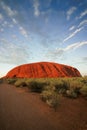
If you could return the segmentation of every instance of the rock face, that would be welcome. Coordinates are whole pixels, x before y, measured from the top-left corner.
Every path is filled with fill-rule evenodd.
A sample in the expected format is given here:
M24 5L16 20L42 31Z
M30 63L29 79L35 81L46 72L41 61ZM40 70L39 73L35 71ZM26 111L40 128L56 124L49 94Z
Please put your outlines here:
M65 65L56 63L46 62L37 62L39 63L34 63L21 65L14 68L10 71L7 73L6 77L9 78L17 77L22 78L44 78L48 77L50 78L54 77L52 78L61 77L80 77L81 75L79 71L77 69L70 66Z

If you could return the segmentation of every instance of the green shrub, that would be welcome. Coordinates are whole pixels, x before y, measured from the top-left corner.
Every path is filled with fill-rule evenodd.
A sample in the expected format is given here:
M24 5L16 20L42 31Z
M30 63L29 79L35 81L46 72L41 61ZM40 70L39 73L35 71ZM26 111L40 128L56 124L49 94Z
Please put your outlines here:
M82 94L87 95L83 93L86 93L86 90L83 90L85 85L86 87L87 85L87 77L75 77L73 78L17 78L19 79L15 78L10 79L12 78L10 78L6 80L8 83L13 84L18 87L23 86L21 87L27 86L32 92L36 92L40 93L44 91L47 91L45 92L50 93L51 90L51 93L56 92L58 94L63 94L61 95L73 98L75 98L80 94ZM52 102L50 101L52 100L48 101L46 102Z
M76 80L72 80L71 82L70 80L70 88L76 89L80 89L82 86L83 85L80 81Z
M85 84L87 84L87 76L85 76L79 80L81 81L81 82Z
M20 79L16 81L14 85L17 87L23 87L27 86L25 81L24 81Z
M56 91L56 90L55 86L54 86L50 84L51 85L46 85L43 90L46 91L50 91L48 90L52 91Z
M41 93L44 89L44 88L47 84L44 82L35 81L31 81L30 83L29 81L28 87L30 88L31 92L36 92Z
M61 94L65 94L67 89L69 88L68 81L63 80L59 80L55 85L55 90L56 88L57 92Z
M52 96L53 92L53 91L48 90L44 90L41 94L41 99L45 102L48 100L50 100Z
M84 85L80 90L80 92L83 96L87 96L87 85Z
M83 84L79 81L82 81L78 78L73 78L68 81L69 83L69 87L67 91L66 92L66 96L72 98L77 98L80 93L79 91Z
M46 90L42 92L41 95L41 99L49 105L49 106L54 108L55 110L55 112L59 104L59 97L58 93L54 92L56 91L48 90Z
M13 84L18 80L13 78L11 79L7 79L7 83L9 84Z
M77 98L77 93L72 89L66 91L66 96L72 98Z

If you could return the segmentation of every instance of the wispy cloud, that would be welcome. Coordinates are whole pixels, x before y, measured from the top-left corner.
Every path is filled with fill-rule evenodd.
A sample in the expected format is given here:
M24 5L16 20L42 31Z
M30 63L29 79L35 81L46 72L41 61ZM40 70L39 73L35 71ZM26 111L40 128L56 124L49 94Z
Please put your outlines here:
M17 24L17 20L14 18L12 18L13 23L16 24Z
M15 44L11 42L11 43L8 41L4 39L1 39L0 42L0 61L3 63L11 64L15 64L19 65L17 64L27 63L29 58L29 48L27 44L27 48L25 43L20 44L22 43L16 44Z
M34 14L37 18L40 14L39 6L40 6L39 0L34 0L33 6L34 8Z
M87 8L85 11L81 13L80 18L85 17L83 16L87 15Z
M73 6L73 7L70 8L67 12L67 20L69 20L71 16L75 11L77 8Z
M47 54L48 56L53 58L54 60L56 57L60 57L60 58L66 53L70 51L76 50L77 49L82 46L87 45L87 41L82 41L84 42L80 42L74 43L73 44L66 46L68 47L63 48L59 48L55 50L51 51L50 50Z
M16 19L15 18L17 17L18 13L16 10L14 10L9 6L3 2L1 2L1 6L3 10L4 10L8 17L10 17L13 23L16 24L18 23Z
M74 43L68 46L64 49L65 51L74 50L84 45L87 45L87 41L82 41L84 42L80 42Z
M3 27L7 26L8 24L7 20L6 22L5 20L2 24Z
M65 52L64 49L60 48L59 48L53 51L48 51L47 55L46 56L51 58L52 59L56 59L56 57L62 58L61 57L64 53Z
M87 9L85 10L82 12L81 12L80 16L76 17L76 19L80 19L84 17L86 14L87 16Z
M77 29L76 30L63 40L63 42L65 42L73 37L83 29L83 27Z
M70 27L69 30L69 31L73 31L71 30L75 29L75 25L74 25Z
M13 10L7 5L3 2L1 2L2 8L4 9L8 16L12 17L13 16L17 14L16 10Z
M87 24L87 20L86 19L82 21L81 21L79 25L78 26L78 27L85 26L83 25Z
M28 38L28 33L21 25L19 28L20 32L24 37Z

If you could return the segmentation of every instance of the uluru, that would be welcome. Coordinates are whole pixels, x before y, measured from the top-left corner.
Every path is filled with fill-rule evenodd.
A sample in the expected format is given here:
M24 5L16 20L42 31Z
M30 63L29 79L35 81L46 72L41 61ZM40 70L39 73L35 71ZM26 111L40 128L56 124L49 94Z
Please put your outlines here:
M81 75L79 71L75 68L70 66L56 63L50 62L38 62L36 63L24 64L16 67L11 70L7 73L6 78L11 78L15 77L24 78L49 78L64 77L80 77Z

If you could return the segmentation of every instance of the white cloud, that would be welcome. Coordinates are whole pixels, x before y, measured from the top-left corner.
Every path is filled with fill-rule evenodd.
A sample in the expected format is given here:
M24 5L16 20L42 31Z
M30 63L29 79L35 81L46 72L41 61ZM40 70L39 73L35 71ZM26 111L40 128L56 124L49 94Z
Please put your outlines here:
M70 27L69 30L70 31L71 31L76 28L75 27L74 25Z
M87 8L83 13L82 11L80 18L81 18L86 15L87 15Z
M63 42L65 42L73 37L83 29L83 27L76 29L75 31L63 40Z
M65 55L65 53L79 48L80 47L85 46L83 45L87 45L87 41L82 41L84 42L80 42L74 43L73 44L66 46L68 47L63 48L59 48L53 51L48 52L47 55L47 56L53 58L51 59L56 59L58 56L60 58Z
M2 27L6 27L9 26L7 27L13 28L14 25L6 21L3 21L2 26ZM13 20L12 19L12 21L13 21ZM16 24L16 23L15 22L15 24Z
M87 15L87 8L85 11L81 13L79 19L80 19L86 15Z
M3 2L1 2L2 7L5 11L7 14L7 15L11 17L16 15L18 13L14 10L13 10L7 5Z
M18 23L16 19L15 18L18 14L16 10L14 10L9 6L7 5L3 2L1 2L1 4L2 8L5 12L11 19L14 24L17 24ZM3 24L3 26L5 26L9 23L4 23L7 22L6 20Z
M87 9L85 10L84 11L80 13L80 15L76 17L76 20L83 18L86 14L87 16Z
M5 20L2 24L3 27L7 26L8 24L7 20L6 22Z
M0 20L3 20L4 19L2 14L0 12Z
M28 38L28 34L26 30L21 26L19 28L20 32L24 37Z
M22 43L22 42L17 44L10 42L4 39L0 39L0 59L1 63L12 64L16 64L16 65L20 64L27 63L29 59L29 46L27 45L26 47L26 43Z
M71 50L76 49L84 45L87 45L87 41L82 41L84 42L80 42L74 43L70 45L65 48L65 51L67 51Z
M83 25L87 24L87 20L83 20L83 22L82 20L78 26L78 27L85 26Z
M16 24L17 24L17 20L14 18L12 18L13 23Z
M71 16L75 11L77 8L73 6L73 7L70 8L67 12L67 20L69 20Z
M38 0L34 0L33 6L34 8L34 14L37 18L40 14L39 5L40 7L40 5Z

